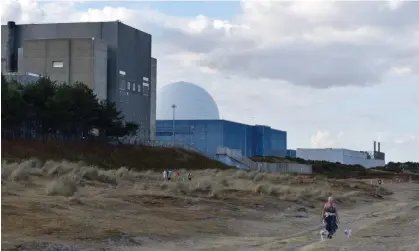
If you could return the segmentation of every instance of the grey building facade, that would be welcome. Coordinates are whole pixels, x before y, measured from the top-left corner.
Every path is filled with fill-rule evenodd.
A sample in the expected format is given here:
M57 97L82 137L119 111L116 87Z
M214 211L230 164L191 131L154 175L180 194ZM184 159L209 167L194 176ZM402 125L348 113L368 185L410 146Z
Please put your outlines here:
M29 24L17 25L13 22L1 26L1 68L3 73L17 72L21 73L30 72L36 74L49 76L54 80L73 83L80 80L93 88L100 98L105 98L116 103L117 108L122 111L127 121L134 121L140 125L139 137L146 139L150 139L153 112L152 111L152 89L156 87L152 82L151 35L117 21L115 22L67 23L45 24Z
M156 137L156 107L157 79L157 59L153 58L152 57L151 64L151 86L150 93L151 101L150 106L151 104L150 115L150 139L155 141Z
M25 40L23 43L23 55L18 57L18 62L22 62L18 67L19 71L25 72L25 69L32 73L36 73L46 75L59 82L72 83L78 81L82 82L92 89L99 99L103 100L107 98L107 47L105 43L99 39L85 38L77 39L45 39Z

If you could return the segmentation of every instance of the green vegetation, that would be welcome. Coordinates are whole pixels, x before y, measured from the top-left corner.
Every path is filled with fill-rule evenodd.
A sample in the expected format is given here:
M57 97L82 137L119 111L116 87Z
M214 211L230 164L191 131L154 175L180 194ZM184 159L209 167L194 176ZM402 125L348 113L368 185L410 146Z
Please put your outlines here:
M284 157L286 158L268 156L270 157L255 157L251 159L258 161L272 163L291 163L308 164L312 164L313 173L318 174L324 175L331 178L345 178L366 176L368 171L363 166L359 165L346 165L339 163L335 163L324 161L309 161L299 158L298 158Z
M136 171L174 169L202 170L207 169L222 169L235 168L223 164L198 153L182 149L145 146L123 145L114 145L105 143L98 141L80 141L32 140L2 140L2 145L1 149L2 159L11 162L20 162L28 159L35 158L41 161L55 160L58 161L66 160L74 162L81 161L87 165L91 165L106 169L117 169L123 166Z
M181 149L125 145L114 145L103 142L113 138L135 135L139 128L137 124L130 122L124 122L121 112L117 110L114 103L104 101L100 102L92 90L82 83L78 82L71 85L67 84L58 84L47 78L42 78L33 83L25 85L12 81L7 81L2 74L1 84L2 106L2 159L9 161L20 161L32 158L36 158L42 161L55 160L81 161L88 165L93 165L107 169L117 169L124 166L137 170L162 170L167 168L176 169L184 168L191 169L228 168L230 167L197 153ZM86 137L90 140L80 140Z
M268 156L270 157L253 157L252 160L256 161L272 163L290 163L311 164L313 169L313 173L322 175L326 176L330 178L358 178L381 177L385 178L390 176L397 175L403 176L408 172L403 172L403 170L409 170L411 174L417 173L419 175L419 163L408 162L404 163L399 163L389 162L386 166L382 167L373 168L367 169L360 165L347 165L339 163L335 163L324 161L310 161L299 158L284 157L286 158ZM415 175L414 179L419 179L419 176Z
M404 173L414 173L419 174L419 163L417 162L407 162L403 163L399 162L389 162L383 167L379 167L375 169L385 171L391 172Z
M7 81L3 75L1 76L2 120L2 138L55 138L78 139L92 136L92 131L96 129L96 136L101 138L116 137L135 134L138 129L138 125L132 122L123 122L123 117L120 111L117 110L115 104L108 101L99 101L94 92L82 83L78 82L72 85L66 84L58 84L52 81L48 78L41 78L37 81L31 84L23 85L14 81Z

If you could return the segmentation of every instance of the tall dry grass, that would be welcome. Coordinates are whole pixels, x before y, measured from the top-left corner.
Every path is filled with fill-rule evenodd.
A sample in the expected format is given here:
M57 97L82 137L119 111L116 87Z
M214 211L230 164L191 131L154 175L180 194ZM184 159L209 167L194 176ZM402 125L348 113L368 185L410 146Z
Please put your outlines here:
M81 162L57 161L47 161L43 163L35 159L31 159L18 163L8 163L2 160L2 179L9 182L29 182L35 179L48 179L45 189L46 195L71 197L77 193L78 187L88 185L93 186L103 184L110 186L128 185L137 191L145 193L156 191L170 195L177 195L196 196L212 198L224 198L239 194L243 196L268 196L277 198L281 200L299 202L312 202L325 200L328 196L332 195L338 200L343 201L353 199L360 194L377 193L385 193L385 190L357 181L350 181L332 180L322 177L315 177L284 174L249 172L241 170L220 170L210 169L191 172L193 176L192 182L185 179L167 182L162 180L162 174L151 171L136 172L124 167L114 170L104 170L94 166L88 166ZM188 170L180 170L180 174L188 174Z

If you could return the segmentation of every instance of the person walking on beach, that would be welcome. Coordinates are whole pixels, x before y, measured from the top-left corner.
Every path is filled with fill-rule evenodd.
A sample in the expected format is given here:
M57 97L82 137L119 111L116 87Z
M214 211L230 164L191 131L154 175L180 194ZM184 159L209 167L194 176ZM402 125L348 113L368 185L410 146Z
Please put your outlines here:
M326 224L326 229L328 233L328 238L331 239L333 234L334 234L338 227L337 223L339 222L338 214L337 210L336 205L333 201L333 197L330 196L327 201L324 205L322 212L322 219Z

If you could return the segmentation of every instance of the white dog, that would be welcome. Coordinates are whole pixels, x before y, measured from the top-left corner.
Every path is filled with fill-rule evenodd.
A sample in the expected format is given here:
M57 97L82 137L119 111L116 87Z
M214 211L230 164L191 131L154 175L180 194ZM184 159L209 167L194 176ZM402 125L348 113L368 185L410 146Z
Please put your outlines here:
M345 231L344 231L346 236L349 238L350 238L352 234L352 230L350 229L345 229Z
M320 233L320 237L323 242L324 240L324 236L328 234L328 231L326 230L321 230Z

